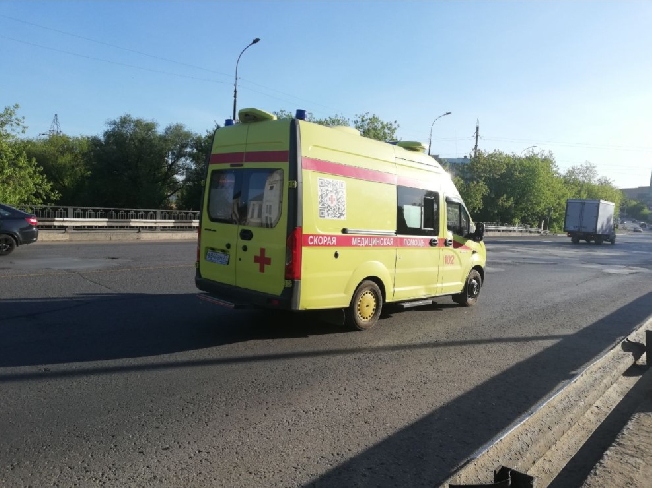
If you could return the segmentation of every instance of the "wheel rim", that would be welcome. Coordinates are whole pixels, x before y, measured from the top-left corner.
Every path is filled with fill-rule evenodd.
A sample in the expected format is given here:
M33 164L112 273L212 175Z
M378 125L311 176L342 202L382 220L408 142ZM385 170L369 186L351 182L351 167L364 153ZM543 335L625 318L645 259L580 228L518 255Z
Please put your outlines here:
M357 308L357 312L359 317L364 321L369 321L374 315L376 310L377 304L377 300L375 295L371 290L367 290L362 293L358 301Z
M475 298L479 295L480 289L480 283L478 279L474 277L469 280L468 287L468 294L469 298Z
M0 252L4 252L8 250L10 247L9 243L8 238L4 237L1 237L0 240Z

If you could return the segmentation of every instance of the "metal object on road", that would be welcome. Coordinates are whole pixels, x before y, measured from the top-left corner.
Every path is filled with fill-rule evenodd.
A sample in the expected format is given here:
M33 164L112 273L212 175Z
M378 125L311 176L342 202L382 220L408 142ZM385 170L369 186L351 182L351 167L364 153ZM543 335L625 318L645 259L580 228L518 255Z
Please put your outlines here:
M466 484L448 484L449 488L482 488L499 487L522 488L534 488L535 484L535 477L525 474L513 469L503 466L500 467L500 468L494 471L494 483Z

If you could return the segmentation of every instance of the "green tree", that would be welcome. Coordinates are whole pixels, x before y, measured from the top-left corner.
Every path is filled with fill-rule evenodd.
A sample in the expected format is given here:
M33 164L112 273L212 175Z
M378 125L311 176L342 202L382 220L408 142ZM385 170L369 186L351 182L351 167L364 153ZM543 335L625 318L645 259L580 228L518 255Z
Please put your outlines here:
M396 140L396 135L399 125L397 121L390 122L384 121L376 115L368 113L358 114L352 122L346 117L338 114L322 118L317 118L309 111L306 115L306 120L311 122L330 127L337 126L352 126L360 131L362 136L386 142L392 141ZM293 114L289 111L285 110L280 110L272 113L279 119L286 119L293 118Z
M396 133L399 127L399 125L397 121L390 122L384 121L376 115L371 114L367 113L357 115L353 122L353 126L361 132L362 136L386 142L396 140Z
M24 118L16 116L19 105L6 106L0 114L0 201L10 205L38 205L56 199L58 194L53 190L42 169L35 160L27 157L22 144L15 133L25 133Z
M65 135L51 135L46 139L33 139L24 141L25 152L29 158L34 158L43 169L54 190L61 196L57 202L61 205L81 205L90 172L89 166L90 138L86 137L72 137Z
M180 124L168 125L161 134L156 123L133 117L127 114L108 122L108 127L101 137L94 137L91 142L91 175L88 188L87 202L99 206L129 208L163 208L169 206L170 198L182 189L185 172L191 165L192 142L195 135Z
M306 120L317 124L329 127L340 126L350 126L351 124L349 119L343 116L338 114L322 118L318 118L314 116L311 112L306 112ZM280 110L272 113L279 119L288 119L295 118L291 111L285 110Z
M611 180L605 177L599 177L597 169L595 165L589 162L583 164L571 167L564 173L563 178L564 183L568 191L569 198L592 199L602 199L616 203L616 213L618 212L623 195Z
M213 131L208 131L203 135L195 135L192 140L191 147L191 151L189 155L190 165L186 172L182 188L179 194L176 204L179 209L192 210L199 210L206 177L207 164L210 156L215 130L220 129L218 124Z
M483 208L483 199L488 195L489 190L485 182L480 180L472 181L465 181L459 176L454 176L453 180L461 195L465 203L467 208L473 216Z
M553 156L549 153L531 154L524 157L499 151L488 153L479 151L468 164L461 168L457 183L465 202L477 221L496 222L537 226L547 222L551 229L559 226L559 217L564 214L566 191Z
M630 218L647 222L649 220L651 212L650 211L645 203L637 200L631 199L623 199L621 204L626 213L627 218Z

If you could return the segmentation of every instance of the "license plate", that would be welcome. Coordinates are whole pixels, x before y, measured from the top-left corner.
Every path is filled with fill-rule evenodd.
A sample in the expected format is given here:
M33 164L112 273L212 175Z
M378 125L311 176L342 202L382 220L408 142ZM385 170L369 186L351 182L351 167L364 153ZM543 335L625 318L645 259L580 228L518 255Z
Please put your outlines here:
M209 250L206 256L206 260L209 262L222 265L228 265L230 255L227 253Z

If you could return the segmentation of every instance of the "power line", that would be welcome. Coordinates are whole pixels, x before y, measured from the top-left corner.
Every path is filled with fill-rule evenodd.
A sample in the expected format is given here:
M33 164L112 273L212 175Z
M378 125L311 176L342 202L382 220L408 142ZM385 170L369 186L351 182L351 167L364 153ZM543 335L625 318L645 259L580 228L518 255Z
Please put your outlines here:
M99 40L90 38L61 30L41 25L6 15L0 14L0 16L11 20L47 30L92 42L114 48L152 58L185 66L206 71L224 76L231 77L232 75L208 68L196 66L191 64L147 53L133 49L120 46Z
M570 147L604 149L614 149L634 151L652 151L652 147L644 146L626 146L618 145L596 144L577 142L544 141L540 141L528 139L517 139L497 137L483 137L483 140L499 142L530 143L535 143L543 145L554 145Z
M221 84L226 84L226 82L202 78L154 69L144 67L95 57L72 52L38 44L14 38L8 36L0 35L0 38L8 39L17 42L40 48L75 56L88 59L137 69L156 73L169 75L202 81Z
M120 46L103 41L86 37L69 32L45 26L2 14L0 16L11 20L54 32L118 49L148 57L155 59L172 63L229 77L232 75L219 71L167 58ZM241 82L247 83L279 93L289 97L316 105L330 110L334 110L333 108L310 100L304 99L246 79L240 78ZM256 93L271 96L265 93L252 90ZM201 78L192 78L196 80ZM221 84L226 82L217 82ZM132 65L125 65L130 66L135 67Z

